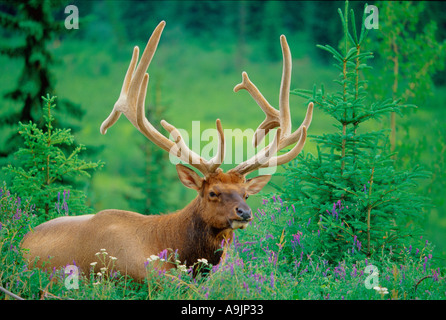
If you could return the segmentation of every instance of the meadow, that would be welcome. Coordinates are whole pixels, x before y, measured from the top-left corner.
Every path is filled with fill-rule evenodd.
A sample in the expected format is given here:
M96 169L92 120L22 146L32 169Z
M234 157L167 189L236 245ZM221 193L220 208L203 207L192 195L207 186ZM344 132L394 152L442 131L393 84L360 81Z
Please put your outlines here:
M0 171L0 266L0 286L24 299L63 300L67 299L180 300L219 299L252 300L442 300L446 299L446 205L444 201L445 128L446 83L440 81L416 108L405 111L403 117L397 117L397 136L398 168L407 169L420 165L433 173L430 178L421 180L414 187L415 193L428 198L419 227L423 230L408 241L379 248L370 256L365 249L365 243L356 236L344 241L334 260L327 241L327 228L310 217L295 200L286 198L282 189L294 167L304 163L303 158L277 169L269 186L247 201L256 216L247 229L238 231L232 244L221 249L226 251L225 259L219 265L211 265L204 261L198 262L202 272L194 278L190 266L181 266L166 272L153 267L153 261L168 258L171 252L163 252L158 256L149 257L146 266L148 276L144 283L137 283L113 270L114 258L108 255L107 248L97 254L103 258L103 265L93 265L88 278L80 276L77 289L70 288L71 275L61 270L44 271L28 267L18 246L24 235L39 223L32 197L28 199L11 190L11 182L4 170ZM87 196L85 204L92 213L111 208L139 211L131 199L145 199L144 190L136 185L145 182L145 145L150 143L123 117L103 136L98 130L117 100L134 44L144 48L146 37L135 41L120 41L111 22L98 19L80 38L74 29L69 37L52 40L49 49L58 60L52 71L57 80L55 90L58 100L67 99L80 105L85 112L83 120L74 120L76 142L87 145L87 160L103 161L105 167L92 173L91 178L79 180L82 192ZM176 25L170 29L167 18L167 27L149 70L150 80L146 104L162 109L161 118L188 132L192 131L192 121L200 121L201 130L215 127L215 119L220 118L224 128L255 129L265 117L247 92L233 93L233 87L241 81L241 72L246 71L268 100L275 106L278 99L282 65L278 33L272 40L279 58L271 59L265 55L265 39L246 40L241 61L238 39L227 36L212 38L188 34ZM326 92L336 90L339 71L328 53L326 60L322 59L316 41L301 32L286 34L293 56L293 70L291 88L312 90L324 83ZM154 192L166 202L164 213L182 208L196 196L195 191L184 188L178 180L174 165L167 165L163 171L165 185ZM321 109L316 107L305 148L305 155L318 154L318 137L337 132L336 121ZM16 82L23 62L0 56L2 93L11 90ZM304 117L308 100L296 95L290 95L292 126L298 126ZM389 117L382 117L363 124L359 130L364 133L382 129L389 134ZM321 220L336 223L335 211L340 214L345 210L338 198L325 205L335 210L321 213ZM363 71L370 82L379 80L379 55L367 63L376 69ZM0 114L17 107L17 103L0 97ZM56 107L54 117L63 122L66 115ZM16 159L12 156L1 165L13 164ZM330 44L335 48L341 40L341 35ZM10 295L0 292L0 299L11 299ZM54 210L54 215L68 213L69 203L64 212ZM60 208L62 204L59 196L54 208ZM2 144L9 129L3 128ZM226 171L232 166L225 163L222 167ZM70 214L84 214L70 210Z
M407 300L411 299L432 300L445 299L446 282L442 272L435 262L432 243L423 237L418 238L421 250L410 247L401 249L399 262L392 261L392 257L384 254L368 258L361 252L360 241L353 242L337 264L333 265L322 255L315 254L317 247L324 245L319 230L315 232L309 228L309 222L300 220L296 213L296 208L278 197L265 198L255 213L256 218L246 230L237 234L233 243L226 249L225 261L215 266L208 264L206 260L197 261L201 274L193 278L192 267L179 264L177 268L166 272L153 266L153 261L166 261L173 253L166 250L157 256L148 257L146 267L148 278L142 283L135 283L114 270L115 257L109 256L105 247L97 253L102 263L92 264L88 277L80 276L74 288L73 276L62 269L45 271L29 268L21 256L18 246L23 235L34 222L29 202L24 202L10 194L7 189L1 188L2 214L16 211L13 219L2 225L1 233L2 237L1 280L6 289L22 298L59 300L72 299L132 299L175 300L218 299L245 300L249 299L272 300L330 300L370 300L390 299Z

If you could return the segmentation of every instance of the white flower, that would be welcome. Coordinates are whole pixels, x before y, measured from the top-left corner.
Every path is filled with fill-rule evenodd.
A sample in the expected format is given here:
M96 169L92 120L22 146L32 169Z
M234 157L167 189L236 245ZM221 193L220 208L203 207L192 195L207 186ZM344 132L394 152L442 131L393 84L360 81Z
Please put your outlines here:
M378 293L383 294L387 294L389 293L387 288L378 286L376 286L372 288L378 292Z
M159 256L155 255L151 255L148 259L147 257L147 261L151 262L159 259Z
M208 264L208 260L204 258L200 259L198 259L198 262L200 262L204 264Z
M111 256L110 255L110 259L113 260L117 260L117 257Z
M98 262L94 262L90 263L91 266L95 266L97 263Z
M104 273L108 270L107 269L106 267L103 267L99 269Z
M96 253L95 255L98 256L102 254L105 256L105 255L109 255L108 254L105 250L106 249L101 249L101 251Z
M186 265L178 265L178 269L182 272L187 272L187 268Z

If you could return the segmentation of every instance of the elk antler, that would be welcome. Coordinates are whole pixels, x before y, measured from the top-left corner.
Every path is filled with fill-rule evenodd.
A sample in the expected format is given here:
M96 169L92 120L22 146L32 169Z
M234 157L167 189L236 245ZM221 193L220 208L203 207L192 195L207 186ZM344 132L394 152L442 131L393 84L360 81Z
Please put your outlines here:
M241 89L246 89L264 112L266 117L256 130L253 139L253 144L255 148L264 138L267 133L272 129L278 127L276 134L272 142L253 157L230 170L231 171L244 175L259 168L263 168L280 165L290 161L296 157L303 148L306 138L306 132L311 123L313 110L313 103L311 102L308 107L305 119L297 130L291 133L291 123L289 103L290 82L291 78L292 63L290 50L284 34L280 38L283 56L283 68L279 102L279 111L271 106L258 89L250 80L246 72L242 72L242 82L234 87L235 93ZM290 151L282 155L272 157L273 154L297 142L298 142Z
M145 116L145 100L149 76L146 72L154 55L165 25L165 21L161 21L152 34L145 48L138 65L136 67L139 54L139 48L135 46L130 64L126 74L120 95L111 113L108 117L102 124L100 130L103 135L117 121L122 112L134 126L151 141L161 148L196 168L206 176L215 171L222 164L224 157L224 139L223 130L219 119L215 120L219 138L218 152L209 162L188 148L178 129L173 126L164 120L161 121L161 125L169 132L175 141L169 139L163 135L149 122Z

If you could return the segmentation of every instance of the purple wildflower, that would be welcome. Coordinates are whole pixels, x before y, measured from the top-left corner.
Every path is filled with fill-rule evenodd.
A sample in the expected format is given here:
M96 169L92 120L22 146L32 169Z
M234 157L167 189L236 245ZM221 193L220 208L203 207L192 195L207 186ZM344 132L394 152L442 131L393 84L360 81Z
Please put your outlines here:
M351 274L354 278L355 277L357 276L357 270L356 265L353 265L353 270Z
M296 212L295 209L295 207L293 203L291 206L293 210L294 214Z
M272 271L270 277L270 282L271 288L274 288L274 274Z
M440 268L438 268L438 273L437 270L432 270L433 272L433 280L435 281L439 281L439 278Z
M253 212L257 219L261 220L259 216L257 215L255 211L253 211Z
M21 209L17 208L16 212L17 213L13 216L14 220L19 220L21 217Z

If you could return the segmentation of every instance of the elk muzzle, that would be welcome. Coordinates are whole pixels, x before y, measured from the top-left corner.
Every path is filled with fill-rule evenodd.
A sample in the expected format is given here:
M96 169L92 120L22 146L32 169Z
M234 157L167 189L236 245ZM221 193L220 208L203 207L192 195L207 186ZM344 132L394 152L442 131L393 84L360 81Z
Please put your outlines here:
M250 221L253 219L252 215L252 211L250 207L244 202L241 202L235 209L235 214L236 212L237 219L233 219L231 222L231 228L234 229L245 229Z

